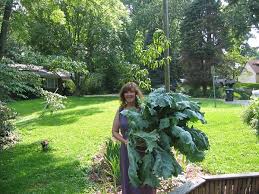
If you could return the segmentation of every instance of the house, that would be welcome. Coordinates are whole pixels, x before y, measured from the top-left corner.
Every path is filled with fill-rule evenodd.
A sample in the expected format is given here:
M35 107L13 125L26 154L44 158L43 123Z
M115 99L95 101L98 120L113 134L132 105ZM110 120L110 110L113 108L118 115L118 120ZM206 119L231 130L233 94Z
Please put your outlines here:
M239 77L238 76L238 81L242 83L259 83L259 59L255 60L252 60L247 63L241 73Z
M21 71L27 71L32 72L40 76L43 80L43 81L42 85L43 89L54 92L57 90L58 93L63 93L64 88L64 84L63 84L65 80L69 80L71 78L71 74L68 72L64 70L55 71L50 71L46 69L42 66L31 65L23 64L9 64L10 67L16 68Z

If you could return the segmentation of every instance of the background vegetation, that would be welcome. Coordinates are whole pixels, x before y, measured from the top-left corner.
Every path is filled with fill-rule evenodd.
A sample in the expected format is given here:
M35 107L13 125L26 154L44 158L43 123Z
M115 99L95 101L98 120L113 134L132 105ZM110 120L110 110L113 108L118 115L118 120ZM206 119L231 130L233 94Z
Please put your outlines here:
M140 78L147 81L143 86L155 86L163 84L163 72L161 66L156 70L151 70L150 66L143 66L144 62L136 55L134 43L137 31L143 32L142 40L144 44L144 51L153 39L153 35L157 28L163 28L162 13L162 0L145 0L141 1L129 0L112 0L108 1L100 0L89 1L83 0L66 0L58 1L42 0L38 1L16 0L2 0L0 4L0 22L1 26L0 41L0 57L2 64L19 63L41 65L50 70L57 70L61 68L73 73L72 79L75 85L75 90L73 94L88 94L115 93L125 81L136 80L135 73ZM210 70L211 66L215 66L219 76L230 78L236 78L249 58L258 56L258 51L247 44L251 28L258 28L258 17L259 3L253 0L227 1L211 0L207 1L201 0L169 0L170 42L170 47L172 87L176 87L180 78L184 78L194 89L202 87L201 96L208 96L207 91L211 84L211 75ZM8 75L4 75L2 82L6 82ZM8 86L10 90L16 91L13 86ZM24 82L22 90L29 83Z
M100 189L102 186L92 182L87 174L90 169L92 158L100 149L106 138L111 136L111 123L114 115L110 113L115 113L119 103L115 97L69 97L66 104L66 108L50 115L40 116L43 104L41 100L30 100L11 103L11 107L15 109L19 114L16 124L20 135L22 138L20 143L13 147L1 153L0 162L0 193L40 193L44 192L48 193L52 192L57 193L63 192L76 193L93 193L93 190ZM214 174L223 173L236 173L258 171L258 155L259 149L254 129L253 131L241 121L240 117L243 107L239 105L229 105L217 100L217 109L214 108L213 101L201 99L201 103L202 111L206 112L205 117L208 123L205 125L194 125L201 129L208 135L210 142L210 149L207 153L205 159L201 164L206 172ZM39 142L45 139L49 140L50 150L44 153Z

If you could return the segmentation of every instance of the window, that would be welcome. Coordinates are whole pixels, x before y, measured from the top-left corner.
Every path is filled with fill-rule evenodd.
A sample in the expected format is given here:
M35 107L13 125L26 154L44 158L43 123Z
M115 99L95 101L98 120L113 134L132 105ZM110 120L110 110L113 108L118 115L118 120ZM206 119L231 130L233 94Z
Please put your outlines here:
M58 79L54 78L46 78L45 83L46 84L44 84L47 89L54 89L58 88Z

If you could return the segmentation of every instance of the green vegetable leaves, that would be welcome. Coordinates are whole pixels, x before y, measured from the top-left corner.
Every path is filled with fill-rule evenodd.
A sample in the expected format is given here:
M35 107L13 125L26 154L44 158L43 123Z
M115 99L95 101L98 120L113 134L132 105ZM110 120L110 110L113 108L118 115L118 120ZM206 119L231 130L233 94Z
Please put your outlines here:
M207 136L201 131L192 127L188 127L189 123L200 121L204 124L206 122L203 116L204 114L200 112L200 107L198 103L190 100L188 96L182 94L169 92L168 94L162 87L149 94L142 104L142 108L140 112L135 109L122 111L122 114L127 116L129 127L128 133L129 141L128 148L129 164L129 175L130 181L134 186L145 185L149 185L156 188L159 184L159 178L163 177L165 179L173 176L177 176L181 171L181 167L176 160L171 149L179 150L189 161L194 162L203 160L205 155L204 151L209 149L209 142Z

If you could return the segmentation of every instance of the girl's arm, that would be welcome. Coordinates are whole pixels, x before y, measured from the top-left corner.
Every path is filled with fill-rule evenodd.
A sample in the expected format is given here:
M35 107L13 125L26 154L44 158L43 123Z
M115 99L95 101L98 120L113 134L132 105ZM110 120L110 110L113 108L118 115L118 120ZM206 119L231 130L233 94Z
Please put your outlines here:
M119 120L119 109L116 114L113 122L112 133L113 137L121 142L125 144L127 144L128 141L123 138L119 132L120 125Z

